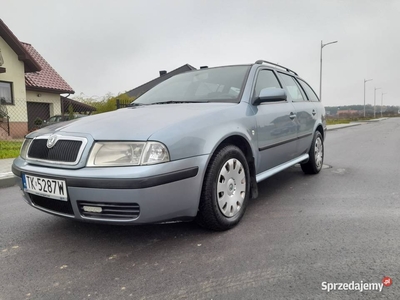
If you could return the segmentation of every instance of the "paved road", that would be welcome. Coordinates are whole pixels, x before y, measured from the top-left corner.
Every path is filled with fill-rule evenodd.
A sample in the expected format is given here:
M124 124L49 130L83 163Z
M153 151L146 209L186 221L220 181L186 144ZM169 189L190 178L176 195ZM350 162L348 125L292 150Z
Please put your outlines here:
M260 198L251 202L245 217L239 226L227 232L219 233L204 231L190 223L133 227L121 227L86 224L51 216L33 209L23 202L17 187L0 189L0 299L188 299L400 299L400 232L399 228L400 206L400 118L330 132L326 144L326 164L333 166L317 176L305 176L297 166L260 183ZM373 291L322 291L322 282L357 282L380 283L385 275L393 279L393 286L383 288L381 293Z

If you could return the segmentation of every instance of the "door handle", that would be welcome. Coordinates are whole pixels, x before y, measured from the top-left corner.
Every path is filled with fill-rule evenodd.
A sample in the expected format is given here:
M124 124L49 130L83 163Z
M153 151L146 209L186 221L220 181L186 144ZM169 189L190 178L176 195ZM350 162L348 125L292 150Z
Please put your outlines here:
M317 115L316 114L316 110L313 110L312 113L313 116Z
M296 113L295 115L292 111L289 116L289 118L293 120L295 117L296 119Z

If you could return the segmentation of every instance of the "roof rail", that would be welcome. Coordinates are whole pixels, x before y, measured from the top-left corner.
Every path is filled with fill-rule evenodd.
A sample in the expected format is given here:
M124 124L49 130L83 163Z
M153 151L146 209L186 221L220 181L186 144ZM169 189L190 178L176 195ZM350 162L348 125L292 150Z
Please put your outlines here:
M281 65L270 62L263 60L258 60L254 63L257 64L261 64L265 63L268 64L282 68L288 72L294 73L294 74L298 76L298 74L292 70L286 67L282 66Z

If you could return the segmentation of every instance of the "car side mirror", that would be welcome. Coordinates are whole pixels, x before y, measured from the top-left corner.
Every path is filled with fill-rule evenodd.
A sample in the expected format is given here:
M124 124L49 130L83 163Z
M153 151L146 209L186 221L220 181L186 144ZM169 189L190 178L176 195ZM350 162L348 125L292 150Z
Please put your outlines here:
M258 97L254 102L255 105L266 102L271 102L286 101L287 99L287 95L284 89L280 88L265 88L260 91L260 93Z

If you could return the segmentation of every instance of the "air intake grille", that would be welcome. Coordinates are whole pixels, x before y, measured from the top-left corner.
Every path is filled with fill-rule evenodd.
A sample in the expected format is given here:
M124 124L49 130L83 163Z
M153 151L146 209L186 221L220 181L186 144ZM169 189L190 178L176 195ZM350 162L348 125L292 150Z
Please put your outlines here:
M123 220L134 219L138 218L140 213L140 206L136 203L106 203L90 202L78 201L79 210L82 216L90 218L109 219L119 219Z
M34 205L54 212L59 213L70 215L74 215L70 201L62 201L44 197L32 194L29 194L29 196Z
M67 162L71 163L76 161L80 148L82 144L82 141L70 140L64 140L60 139L52 148L47 148L47 139L35 139L32 143L29 150L28 154L29 158L53 161L63 162Z

